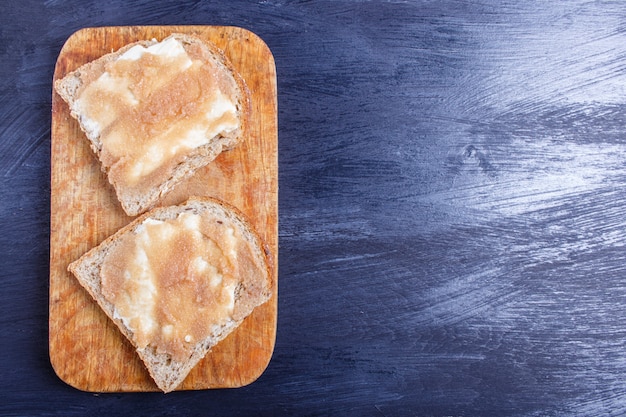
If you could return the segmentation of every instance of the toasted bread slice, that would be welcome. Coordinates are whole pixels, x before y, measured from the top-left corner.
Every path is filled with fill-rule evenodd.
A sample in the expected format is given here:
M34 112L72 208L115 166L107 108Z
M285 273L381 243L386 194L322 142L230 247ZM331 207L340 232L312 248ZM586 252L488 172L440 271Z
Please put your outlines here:
M245 82L221 51L212 44L188 35L172 34L160 42L149 40L132 43L82 66L56 82L55 90L68 103L71 115L77 119L111 184L125 212L132 217L155 206L160 198L180 182L215 159L222 151L232 149L247 135L250 107L250 94Z
M167 393L177 388L196 364L206 355L209 350L238 327L253 310L271 297L273 285L269 260L269 251L253 228L235 208L215 199L193 197L181 205L156 208L144 214L69 265L68 269L133 345L159 389Z

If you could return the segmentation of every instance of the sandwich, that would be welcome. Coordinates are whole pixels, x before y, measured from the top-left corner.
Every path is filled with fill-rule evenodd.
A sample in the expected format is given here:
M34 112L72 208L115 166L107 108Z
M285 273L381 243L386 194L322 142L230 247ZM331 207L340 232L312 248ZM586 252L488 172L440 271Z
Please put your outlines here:
M157 205L158 201L178 184L212 161L223 152L237 146L247 134L250 108L250 94L245 82L221 51L213 45L190 35L172 34L161 41L149 40L132 43L82 66L55 82L54 88L68 105L72 116L77 120L110 183L124 211L130 216L136 216Z
M213 347L236 329L256 308L270 299L273 289L271 266L268 249L243 214L233 207L219 200L207 197L193 197L181 205L155 208L143 214L69 265L68 269L131 343L158 387L165 393L177 388L193 368Z

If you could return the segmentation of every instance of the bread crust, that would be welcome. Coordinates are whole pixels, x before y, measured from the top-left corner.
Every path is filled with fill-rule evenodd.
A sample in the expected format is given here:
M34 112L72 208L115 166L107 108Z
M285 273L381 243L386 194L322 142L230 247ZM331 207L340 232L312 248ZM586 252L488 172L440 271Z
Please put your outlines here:
M249 129L251 106L250 92L243 78L221 50L211 43L187 34L174 33L161 41L165 41L171 38L177 39L187 51L199 51L202 59L213 61L229 76L233 79L237 87L236 107L239 120L239 128L225 135L219 134L214 137L206 144L198 147L189 152L183 161L171 169L168 173L167 179L156 186L145 188L139 192L127 190L123 187L115 184L108 178L124 211L130 216L136 216L156 206L161 198L167 194L179 183L193 175L198 169L210 163L223 152L234 148L248 135ZM97 79L105 70L106 64L114 60L136 45L148 47L158 42L156 40L141 40L127 45L114 52L105 55L78 68L55 82L54 89L69 106L71 116L76 119L89 142L90 147L100 160L102 148L99 132L92 132L85 123L85 117L76 109L76 102L84 88ZM108 168L101 163L101 169L108 175Z
M79 258L68 266L68 271L72 273L106 314L116 325L121 332L132 344L159 389L166 393L174 390L180 385L191 370L214 346L236 329L253 311L257 307L263 304L271 298L273 291L271 256L269 250L262 239L239 210L225 202L209 197L193 197L181 205L156 208L143 214ZM115 307L102 294L100 273L103 261L123 236L133 232L148 218L159 220L175 219L181 212L191 211L195 213L214 216L222 220L228 218L238 229L245 240L250 243L256 263L263 266L263 273L259 276L240 279L235 296L235 305L232 317L223 326L214 328L209 336L195 345L191 355L186 361L175 361L170 354L156 351L153 346L139 347L133 337L133 333L115 312Z

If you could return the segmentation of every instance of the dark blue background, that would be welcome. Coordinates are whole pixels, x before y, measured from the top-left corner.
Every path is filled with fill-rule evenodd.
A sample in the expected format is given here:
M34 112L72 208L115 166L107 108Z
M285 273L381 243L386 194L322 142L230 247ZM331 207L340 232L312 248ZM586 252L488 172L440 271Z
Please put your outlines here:
M626 215L626 5L617 1L280 1L19 1L0 3L0 416L17 416L332 415L369 416L499 416L622 415L626 413ZM258 34L272 50L277 65L279 116L279 316L276 346L270 366L257 382L240 389L157 394L96 394L77 391L56 378L48 359L48 291L51 83L55 60L65 40L77 29L89 26L191 24L241 26Z

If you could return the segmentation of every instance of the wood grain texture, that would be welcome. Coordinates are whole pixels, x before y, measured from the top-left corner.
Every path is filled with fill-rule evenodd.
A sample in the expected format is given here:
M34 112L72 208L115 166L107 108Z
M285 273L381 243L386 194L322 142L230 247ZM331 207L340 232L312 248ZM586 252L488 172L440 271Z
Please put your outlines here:
M49 331L50 357L53 367L61 379L78 389L98 392L149 391L157 388L130 344L66 269L68 264L131 221L126 216L77 123L69 114L69 108L56 93L52 102L50 282L50 326ZM160 201L161 206L181 203L193 195L209 195L231 203L243 212L262 236L272 252L273 280L277 285L277 164L276 81L273 57L264 42L251 32L235 27L169 26L165 27L109 27L84 29L73 34L65 44L58 57L54 79L59 79L79 66L134 41L155 38L160 40L172 33L187 33L212 42L222 49L245 80L251 92L252 107L249 134L237 148L223 154L193 177L182 183ZM214 348L191 372L179 388L184 390L210 388L238 387L252 383L265 369L273 353L277 315L277 286L272 299L254 311L239 328Z

